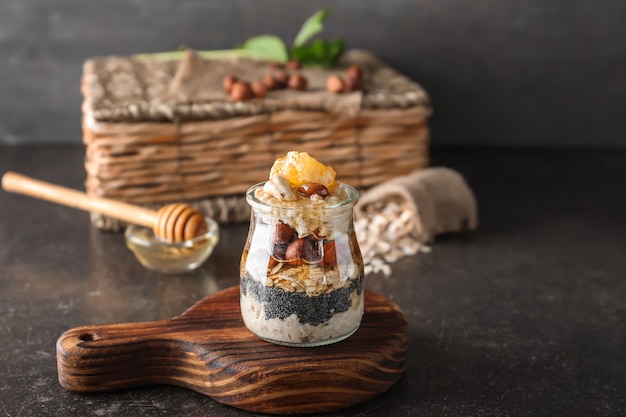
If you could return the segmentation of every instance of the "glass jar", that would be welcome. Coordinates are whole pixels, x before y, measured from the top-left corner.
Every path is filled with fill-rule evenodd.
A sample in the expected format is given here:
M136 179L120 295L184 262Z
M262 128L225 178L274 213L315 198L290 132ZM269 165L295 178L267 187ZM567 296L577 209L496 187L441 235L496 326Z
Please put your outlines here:
M262 183L250 188L245 195L252 210L250 227L240 266L240 300L242 316L246 327L263 340L283 345L304 347L319 346L340 341L348 337L358 329L362 318L364 306L364 274L363 263L354 228L353 208L358 198L358 192L351 186L339 183L345 197L318 204L294 201L267 202L259 199L257 190L264 188Z

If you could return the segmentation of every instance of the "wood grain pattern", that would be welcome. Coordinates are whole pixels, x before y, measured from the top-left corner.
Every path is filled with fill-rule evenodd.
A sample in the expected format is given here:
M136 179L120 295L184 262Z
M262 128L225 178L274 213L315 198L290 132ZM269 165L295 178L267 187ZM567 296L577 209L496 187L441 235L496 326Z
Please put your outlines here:
M64 333L57 341L57 359L59 382L65 389L82 392L95 392L158 384L174 385L190 389L206 395L221 403L254 412L278 414L298 414L334 411L364 402L388 390L404 373L408 345L407 326L404 314L393 302L368 290L365 294L365 314L360 329L345 341L317 348L295 348L276 345L262 341L244 327L239 308L239 287L233 287L203 299L180 316L164 321L76 327Z

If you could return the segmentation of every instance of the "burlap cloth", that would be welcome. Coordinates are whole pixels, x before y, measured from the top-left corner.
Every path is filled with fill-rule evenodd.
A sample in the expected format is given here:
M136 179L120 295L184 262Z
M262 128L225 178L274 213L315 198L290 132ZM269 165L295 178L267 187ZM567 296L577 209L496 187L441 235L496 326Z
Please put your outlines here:
M261 81L268 72L268 66L266 62L248 59L215 60L203 59L195 51L187 50L169 86L169 92L178 103L231 102L230 96L222 88L222 81L226 76L233 75L244 81ZM329 76L333 74L341 74L345 67L339 67L332 69L313 67L297 70L306 77L308 83L307 92L286 89L278 90L254 103L268 111L274 111L282 109L299 109L318 110L355 115L361 109L362 91L355 91L338 95L328 94L326 90L326 83Z
M408 211L412 214L410 225L412 235L423 243L429 241L438 234L475 230L478 225L477 203L473 193L463 177L454 170L444 167L435 167L418 170L408 175L395 178L380 184L362 193L355 209L355 217L358 219L380 210L387 204L392 202L400 205L403 210Z

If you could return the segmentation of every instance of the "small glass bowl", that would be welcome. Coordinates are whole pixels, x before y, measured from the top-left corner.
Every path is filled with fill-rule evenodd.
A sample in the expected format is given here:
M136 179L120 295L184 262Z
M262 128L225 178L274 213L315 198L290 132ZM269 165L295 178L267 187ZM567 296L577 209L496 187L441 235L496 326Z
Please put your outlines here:
M166 274L176 274L191 271L199 267L212 253L219 240L219 226L214 219L207 217L205 219L209 230L204 234L194 238L180 242L169 242L156 237L150 228L134 225L128 225L125 231L126 246L132 251L139 262L146 268Z

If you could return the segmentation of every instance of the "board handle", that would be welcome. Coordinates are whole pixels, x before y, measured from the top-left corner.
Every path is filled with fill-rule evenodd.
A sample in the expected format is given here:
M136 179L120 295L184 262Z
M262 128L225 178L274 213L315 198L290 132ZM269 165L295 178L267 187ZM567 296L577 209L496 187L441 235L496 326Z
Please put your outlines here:
M173 319L164 321L76 327L67 331L60 336L56 343L58 378L62 387L71 391L88 392L97 392L158 384L176 385L186 387L185 376L203 366L198 355L194 350L196 344L185 341L185 322ZM211 335L211 330L207 329L207 336Z

